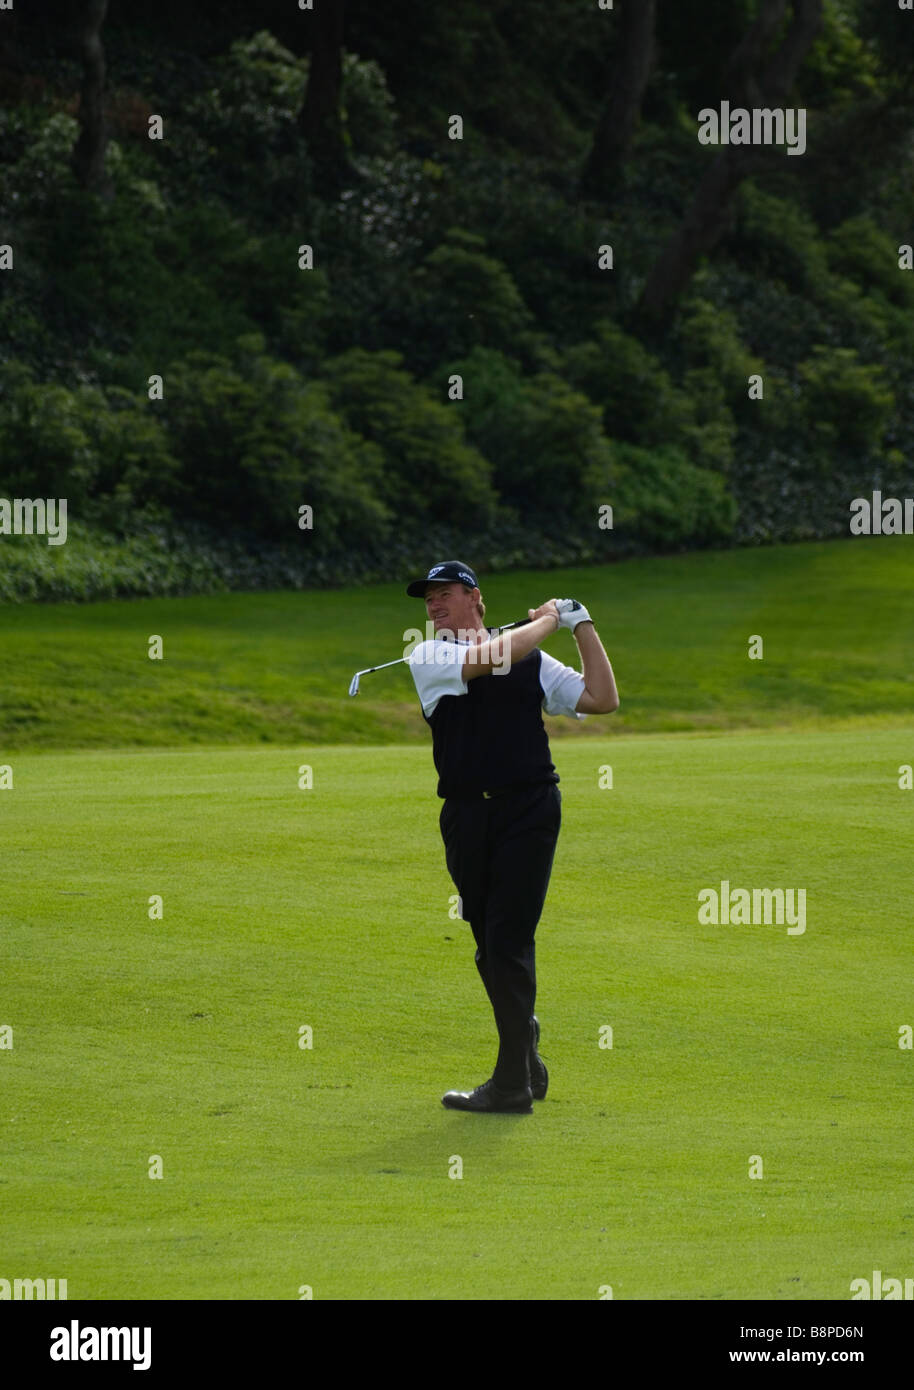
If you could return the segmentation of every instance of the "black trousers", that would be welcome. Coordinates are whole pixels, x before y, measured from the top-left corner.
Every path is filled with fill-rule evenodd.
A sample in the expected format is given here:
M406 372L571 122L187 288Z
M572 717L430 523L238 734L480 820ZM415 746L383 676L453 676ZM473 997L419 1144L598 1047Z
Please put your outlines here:
M534 1040L533 1016L536 994L534 934L545 902L561 820L561 794L556 784L548 783L490 798L445 799L439 816L447 866L462 901L462 918L470 924L476 944L476 964L492 1006L499 1039L499 1051L493 1077L498 1087L512 1091L529 1085L529 1056Z

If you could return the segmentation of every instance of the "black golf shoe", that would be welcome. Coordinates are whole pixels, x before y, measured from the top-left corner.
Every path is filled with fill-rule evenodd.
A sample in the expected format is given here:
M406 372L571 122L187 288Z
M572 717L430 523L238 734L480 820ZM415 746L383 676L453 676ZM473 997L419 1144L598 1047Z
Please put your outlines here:
M548 1086L548 1071L537 1051L540 1034L540 1026L537 1018L533 1015L533 1020L535 1031L535 1041L530 1053L530 1071L532 1095L534 1100L541 1100L545 1097Z
M501 1091L491 1079L468 1093L453 1091L446 1093L442 1099L442 1104L447 1108L480 1113L505 1113L528 1114L532 1113L532 1096L531 1089L527 1087L513 1091Z

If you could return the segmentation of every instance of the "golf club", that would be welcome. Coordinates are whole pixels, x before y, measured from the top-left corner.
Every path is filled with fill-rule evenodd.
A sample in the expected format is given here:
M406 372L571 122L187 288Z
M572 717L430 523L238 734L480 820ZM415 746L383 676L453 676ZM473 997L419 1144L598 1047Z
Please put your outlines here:
M349 695L354 696L358 694L360 677L388 667L406 662L409 658L400 658L400 659L386 663L364 670L356 672L350 683L349 690ZM528 617L501 626L493 630L491 635L495 636L504 631L520 626L525 625L531 621Z

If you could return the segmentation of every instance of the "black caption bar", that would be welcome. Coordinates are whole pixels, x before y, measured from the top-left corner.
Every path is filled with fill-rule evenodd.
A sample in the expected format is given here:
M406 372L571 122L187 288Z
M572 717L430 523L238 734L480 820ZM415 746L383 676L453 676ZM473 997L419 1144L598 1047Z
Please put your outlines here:
M539 1335L531 1336L529 1317L518 1304L478 1302L423 1317L420 1329L411 1306L379 1301L355 1305L316 1300L282 1302L5 1302L0 1319L5 1365L12 1361L21 1375L41 1374L41 1384L128 1374L135 1385L180 1372L229 1376L234 1384L245 1373L284 1368L306 1374L320 1351L334 1357L332 1364L351 1371L362 1353L374 1370L427 1358L435 1347L450 1358L463 1346L468 1360L476 1361L484 1345L491 1351L512 1345L511 1361L535 1358ZM559 1315L556 1330L573 1322L576 1338L593 1336L595 1350L632 1360L642 1369L697 1373L724 1368L812 1365L826 1374L835 1366L857 1368L866 1378L905 1363L912 1332L911 1305L903 1301L760 1303L615 1302L574 1313L568 1300L552 1306Z

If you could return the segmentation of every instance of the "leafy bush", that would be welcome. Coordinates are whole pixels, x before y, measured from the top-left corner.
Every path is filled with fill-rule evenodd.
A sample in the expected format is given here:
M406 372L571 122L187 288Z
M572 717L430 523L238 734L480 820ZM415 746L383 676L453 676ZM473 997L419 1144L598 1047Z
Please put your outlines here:
M868 216L860 215L847 220L830 232L825 249L830 267L835 271L850 277L871 292L875 289L881 292L889 302L910 311L914 310L914 275L899 269L898 246L893 238Z
M828 279L828 267L825 247L813 219L797 204L762 191L754 182L748 181L741 186L739 197L739 245L738 258L741 264L749 266L756 277L783 284L792 291L816 298L824 294Z
M384 502L399 519L425 517L446 518L451 525L485 524L493 518L496 500L489 463L465 438L459 407L434 397L402 368L402 355L390 350L375 353L355 348L325 363L324 374L333 407L359 435L375 444L384 464L375 476L375 485Z
M11 215L20 216L52 209L63 191L74 182L70 161L79 130L78 122L67 113L57 112L46 117L35 127L30 122L22 122L19 133L21 138L19 158L1 167L0 203Z
M267 31L260 31L248 39L237 40L226 55L214 63L211 82L189 100L180 120L173 122L161 153L179 202L201 203L217 197L253 228L275 228L277 216L305 217L311 204L312 169L296 122L307 84L308 60L297 58Z
M703 275L704 299L737 317L741 339L750 353L764 355L765 359L784 370L791 368L798 359L810 353L815 345L835 335L826 307L815 302L808 296L791 292L782 281L761 279L749 266L743 268L728 260Z
M360 161L360 181L343 191L336 201L317 203L312 210L308 240L320 249L318 265L326 271L332 289L333 313L328 328L328 348L331 353L345 352L355 341L365 348L402 350L412 371L425 372L429 362L429 353L415 335L409 282L428 244L437 240L439 171L434 164L400 152L391 157Z
M493 349L478 347L452 368L464 378L466 436L492 463L494 481L502 502L525 520L548 534L569 524L590 529L596 526L597 507L605 500L610 480L611 450L601 430L600 410L554 372L542 371L531 377L524 377L517 362Z
M376 61L363 59L354 53L344 52L342 63L342 88L341 101L345 136L353 154L374 157L390 157L396 149L396 117L394 100L388 88L384 72Z
M488 256L507 267L524 304L558 344L576 341L595 319L613 311L633 297L640 266L640 211L632 217L632 225L622 234L614 217L612 222L577 198L572 172L564 168L560 176L546 161L517 154L499 155L487 150L457 148L440 154L440 222L442 233L456 226L485 237ZM632 247L632 259L619 255L613 272L598 269L597 248L604 243Z
M693 408L689 397L674 385L668 372L643 344L612 321L603 318L597 323L593 338L568 348L561 354L561 369L571 382L602 408L604 429L610 437L647 446L676 442L693 419Z
M732 538L737 516L737 508L724 479L715 471L694 467L680 450L670 447L648 451L626 443L615 447L614 481L612 491L614 526L623 538L633 535L644 544L659 548L720 543Z
M89 601L118 597L169 596L237 590L318 588L389 581L392 568L404 575L422 571L436 558L466 549L465 529L430 521L399 525L389 536L361 546L343 545L332 551L319 551L314 545L257 541L248 530L218 530L189 522L157 526L141 524L122 540L70 519L66 546L49 547L41 536L6 538L0 549L0 602L56 601ZM501 517L495 526L473 532L473 559L479 568L490 574L522 566L539 568L591 562L605 558L605 548L592 537L567 533L548 536L529 526Z
M85 384L72 390L55 383L34 383L25 374L0 400L0 485L6 496L67 498L68 512L118 532L135 524L138 516L163 516L163 503L177 470L162 423L156 416L157 406L116 387L102 390Z
M852 349L818 347L812 359L799 364L798 374L803 386L803 412L812 435L824 456L839 450L859 456L880 451L889 415L894 406L894 397L886 382L881 367L861 364Z
M218 85L201 93L189 103L187 118L201 125L206 134L239 143L246 149L273 138L286 126L295 120L304 98L308 67L307 60L300 60L267 30L260 30L249 38L236 40L217 66Z
M90 601L120 597L170 596L196 592L213 592L230 588L231 569L217 564L201 545L171 545L164 534L142 528L121 541L68 515L67 544L50 548L43 537L27 536L6 540L0 551L0 602L61 601Z
M443 243L436 247L400 288L405 300L406 329L413 343L411 356L422 374L443 360L468 353L475 345L516 352L518 342L528 335L532 320L507 267L485 252L485 238L452 227Z
M25 497L39 496L54 497L66 496L74 507L83 506L89 497L96 465L85 423L80 394L56 383L37 383L26 379L6 393L0 405L0 455L3 487L7 495Z
M662 363L639 341L610 320L600 320L593 339L565 350L560 357L562 371L602 408L604 432L610 437L648 448L671 445L682 450L698 467L711 466L726 472L731 463L734 423L727 392L748 391L748 375L741 380L737 373L751 364L741 345L735 350L730 326L716 330L724 335L724 343L716 342L700 303L681 327L678 345L680 370L685 366L683 386L677 386ZM720 371L722 355L728 364L722 378Z
M256 535L276 540L295 537L302 505L314 508L314 533L308 540L316 551L328 551L344 542L357 545L386 532L391 514L382 497L383 459L380 449L351 432L330 406L324 384L305 381L292 366L267 356L261 338L253 335L238 342L236 363L218 354L194 353L169 367L164 416L181 470L173 499L177 517L201 519L211 526L247 527Z

